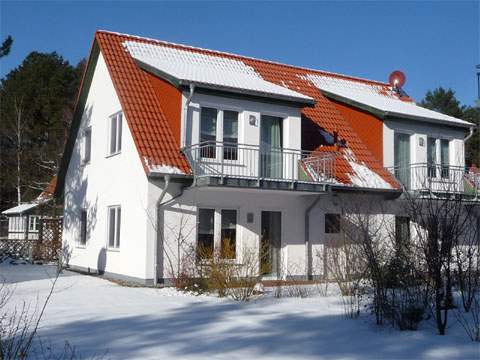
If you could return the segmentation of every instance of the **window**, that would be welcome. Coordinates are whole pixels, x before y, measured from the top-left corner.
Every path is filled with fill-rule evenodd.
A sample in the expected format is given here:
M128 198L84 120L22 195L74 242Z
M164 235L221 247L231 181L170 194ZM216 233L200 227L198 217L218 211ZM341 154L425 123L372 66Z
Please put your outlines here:
M325 214L325 233L332 233L330 234L336 233L340 233L340 214Z
M448 178L449 176L449 140L443 139L440 142L440 154L441 158L440 162L441 166L441 177L444 178Z
M408 217L400 216L396 216L395 219L395 237L398 245L403 244L409 243L408 242L410 238L410 218Z
M89 128L85 130L84 137L84 154L83 163L86 164L90 162L91 156L91 128Z
M121 210L120 206L113 206L108 208L108 247L118 249L120 246L120 237L121 215Z
M217 121L217 110L213 108L202 107L201 110L200 140L201 146L201 157L206 158L216 158L216 143Z
M84 245L86 244L87 234L87 211L83 209L80 214L80 239L79 243L80 245Z
M238 112L234 111L229 111L225 110L223 113L223 133L224 151L223 158L227 160L237 160L238 158Z
M37 232L39 228L39 224L40 220L39 216L38 216L33 215L29 216L29 225L28 227L29 231Z
M213 256L214 244L214 221L215 209L199 209L198 214L198 229L197 250L197 254L198 258L208 258Z
M236 256L236 236L237 214L237 210L221 210L221 253L223 258L234 259Z
M437 164L436 157L437 159L436 150L436 145L437 139L429 137L428 136L427 143L427 159L428 173L428 177L429 177L433 178L437 176L437 172L436 165Z
M110 136L109 151L109 155L117 154L121 151L122 133L122 119L123 117L122 112L120 112L110 117Z

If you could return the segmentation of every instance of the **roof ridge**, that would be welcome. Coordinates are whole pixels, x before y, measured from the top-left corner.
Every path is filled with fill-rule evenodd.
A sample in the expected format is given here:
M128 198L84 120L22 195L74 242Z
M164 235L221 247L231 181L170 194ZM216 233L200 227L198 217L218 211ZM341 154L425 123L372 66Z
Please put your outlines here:
M309 67L293 65L284 63L278 61L262 59L244 55L237 54L229 52L204 48L157 39L141 36L101 29L98 29L96 33L102 33L133 38L140 40L144 40L166 45L180 47L186 49L201 51L205 51L212 54L217 54L231 56L241 59L251 60L279 66L313 72L325 76L339 77L345 79L365 83L385 86L389 86L389 84L381 81L368 79L360 77L348 75L330 71L314 69Z

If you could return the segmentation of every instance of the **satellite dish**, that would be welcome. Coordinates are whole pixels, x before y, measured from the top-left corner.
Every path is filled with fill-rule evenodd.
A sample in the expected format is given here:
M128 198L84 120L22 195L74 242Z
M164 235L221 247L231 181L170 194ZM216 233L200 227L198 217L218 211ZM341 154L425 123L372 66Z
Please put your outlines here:
M393 71L389 76L389 84L394 88L400 88L404 85L406 81L406 77L404 73L402 71L396 70L397 71Z

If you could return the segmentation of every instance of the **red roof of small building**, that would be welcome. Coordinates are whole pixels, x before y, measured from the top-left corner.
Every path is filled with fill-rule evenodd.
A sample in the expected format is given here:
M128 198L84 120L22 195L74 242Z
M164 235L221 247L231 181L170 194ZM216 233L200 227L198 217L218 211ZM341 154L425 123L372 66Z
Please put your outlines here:
M385 93L390 93L391 89L387 83L356 78L349 76L314 70L220 52L196 48L128 35L102 31L96 31L95 40L102 54L118 96L143 165L148 175L148 164L174 167L187 174L191 172L187 161L180 151L179 137L173 135L178 132L178 119L168 119L161 105L164 94L160 92L161 86L155 86L155 77L138 66L123 44L127 41L132 41L187 50L191 52L238 60L253 68L266 81L285 87L314 99L315 106L302 108L303 137L303 147L321 151L333 151L331 147L319 147L314 136L305 135L305 131L321 128L332 134L336 130L339 139L345 139L348 149L333 149L338 153L335 172L337 181L350 185L353 171L349 161L353 158L355 162L364 165L377 174L394 188L398 188L398 185L389 172L385 170L380 159L376 158L351 124L356 121L354 114L350 117L345 117L333 101L323 95L319 88L309 81L308 76L317 75L343 79L385 88ZM366 131L361 135L378 137L378 132L374 131L370 136ZM383 142L383 137L369 140ZM374 115L368 114L373 119L379 120Z

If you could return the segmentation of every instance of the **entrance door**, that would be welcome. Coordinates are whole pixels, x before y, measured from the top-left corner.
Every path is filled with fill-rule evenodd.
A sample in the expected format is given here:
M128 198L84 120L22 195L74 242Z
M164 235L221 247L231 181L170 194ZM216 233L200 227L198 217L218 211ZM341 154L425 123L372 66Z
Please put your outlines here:
M395 177L404 185L406 189L410 189L411 170L410 165L410 137L408 134L394 133L394 157Z
M262 211L261 222L261 236L260 259L261 257L260 270L261 274L271 276L280 276L280 259L281 243L281 212L273 211Z
M278 117L262 115L261 119L260 138L260 152L261 160L260 177L265 178L278 179L282 178L282 167L283 169L282 160L283 157L282 152L282 126L283 118Z

